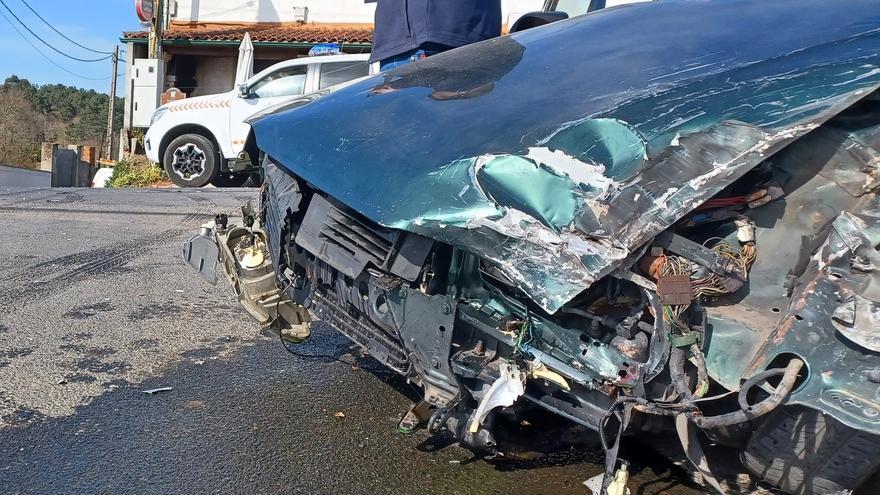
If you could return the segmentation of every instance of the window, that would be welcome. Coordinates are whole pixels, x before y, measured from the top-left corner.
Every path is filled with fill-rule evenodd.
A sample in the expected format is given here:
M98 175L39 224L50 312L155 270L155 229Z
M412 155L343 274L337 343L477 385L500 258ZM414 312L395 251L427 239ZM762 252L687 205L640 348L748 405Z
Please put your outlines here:
M369 66L366 61L357 61L353 62L344 62L324 63L320 65L320 78L319 89L324 89L328 87L343 83L369 74Z
M251 87L250 92L253 96L260 98L284 96L291 96L303 94L306 80L307 69L307 65L299 65L278 70L262 79Z
M637 3L645 2L654 0L606 0L606 8L624 4Z
M595 10L595 0L548 0L546 3L546 8L551 11L566 12L571 17L585 14L591 7ZM605 4L605 8L626 4L653 1L651 0L606 0Z
M586 13L589 7L592 2L589 0L557 0L552 7L552 10L559 12L565 12L571 17L572 17Z

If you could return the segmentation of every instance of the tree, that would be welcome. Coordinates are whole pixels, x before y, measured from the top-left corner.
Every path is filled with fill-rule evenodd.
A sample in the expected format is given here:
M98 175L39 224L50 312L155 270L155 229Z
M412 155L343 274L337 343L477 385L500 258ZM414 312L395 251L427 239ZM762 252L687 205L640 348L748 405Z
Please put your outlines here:
M16 143L22 150L14 151L10 148L0 148L0 162L15 163L26 165L39 160L39 148L43 141L60 142L83 145L102 146L105 137L108 96L97 92L58 84L34 85L27 80L13 75L5 79L0 89L0 95L6 103L6 110L10 120L5 121L6 128L0 126L0 141L8 147ZM117 110L115 114L114 131L121 129L123 117L123 98L114 98ZM22 121L16 124L11 116L13 112ZM34 155L36 149L36 159L28 161ZM22 129L28 129L28 133L22 134Z
M35 112L28 99L27 92L19 87L0 91L0 162L31 166L40 160L40 143L43 138L42 132L43 128L39 114Z

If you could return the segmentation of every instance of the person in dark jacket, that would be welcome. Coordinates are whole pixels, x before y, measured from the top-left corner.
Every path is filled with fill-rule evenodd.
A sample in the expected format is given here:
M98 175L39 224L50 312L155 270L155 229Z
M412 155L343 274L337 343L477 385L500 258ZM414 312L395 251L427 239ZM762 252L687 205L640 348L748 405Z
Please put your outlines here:
M501 0L364 0L368 3L376 2L375 25L370 63L378 61L383 71L450 49L499 36L502 22Z
M368 95L373 96L413 88L427 88L431 90L430 97L436 100L449 100L473 98L487 94L493 90L496 82L509 73L521 62L525 49L521 44L511 37L501 37L489 43L487 48L481 51L481 56L470 56L462 51L456 63L437 63L432 59L416 66L408 66L392 73L383 74L383 82L370 90Z

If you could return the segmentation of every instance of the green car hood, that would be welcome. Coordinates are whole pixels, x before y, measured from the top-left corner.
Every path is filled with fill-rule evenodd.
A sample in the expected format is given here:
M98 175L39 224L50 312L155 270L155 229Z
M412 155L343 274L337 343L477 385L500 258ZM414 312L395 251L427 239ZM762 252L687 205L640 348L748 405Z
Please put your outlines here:
M880 86L880 3L875 0L690 1L648 2L614 8L447 52L367 79L307 103L294 102L251 121L260 148L282 167L379 224L427 236L474 252L493 263L529 297L551 314L597 280L634 258L644 244L753 167Z

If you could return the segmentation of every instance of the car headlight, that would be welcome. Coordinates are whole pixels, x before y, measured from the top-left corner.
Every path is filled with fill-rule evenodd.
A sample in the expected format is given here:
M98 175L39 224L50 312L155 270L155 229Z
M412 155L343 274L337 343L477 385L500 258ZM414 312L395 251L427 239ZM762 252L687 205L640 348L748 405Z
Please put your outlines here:
M167 113L168 109L167 107L159 107L154 113L151 118L151 125L152 125L156 122L163 116Z

